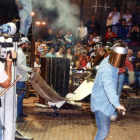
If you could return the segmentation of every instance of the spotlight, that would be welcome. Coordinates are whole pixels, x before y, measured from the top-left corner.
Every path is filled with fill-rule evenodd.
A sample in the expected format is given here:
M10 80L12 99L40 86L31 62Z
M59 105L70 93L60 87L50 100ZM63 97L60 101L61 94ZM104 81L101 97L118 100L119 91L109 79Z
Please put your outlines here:
M38 21L34 23L38 24L36 25L40 25L42 23Z
M46 25L46 22L42 22L42 25Z
M31 12L31 15L34 16L35 14L35 12Z

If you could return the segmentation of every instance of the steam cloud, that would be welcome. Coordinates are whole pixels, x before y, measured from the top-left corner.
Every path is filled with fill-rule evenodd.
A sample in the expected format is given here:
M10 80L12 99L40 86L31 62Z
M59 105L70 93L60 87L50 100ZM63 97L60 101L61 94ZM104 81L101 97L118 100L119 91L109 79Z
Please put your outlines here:
M75 33L76 30L79 25L79 17L78 19L80 12L79 7L75 4L70 3L69 0L40 0L37 2L35 2L37 0L34 0L34 3L35 10L38 15L37 14L37 19L41 20L45 20L45 22L48 18L48 16L50 17L52 16L51 24L49 26L48 23L49 24L47 20L47 27L48 25L50 29L51 28L55 30L62 29L65 31L70 30L71 30L72 33ZM47 11L49 14L49 12L53 15L46 15ZM53 10L54 12L56 14L53 14ZM42 10L43 8L43 12Z

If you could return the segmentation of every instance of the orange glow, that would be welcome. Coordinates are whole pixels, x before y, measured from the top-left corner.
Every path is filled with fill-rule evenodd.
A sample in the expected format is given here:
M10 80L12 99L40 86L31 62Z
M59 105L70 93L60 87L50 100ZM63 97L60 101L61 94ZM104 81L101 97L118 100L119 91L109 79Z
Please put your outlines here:
M38 21L34 23L38 24L36 25L40 25L42 23Z
M42 25L46 25L46 22L42 22Z
M33 12L31 12L31 15L34 16L36 14Z

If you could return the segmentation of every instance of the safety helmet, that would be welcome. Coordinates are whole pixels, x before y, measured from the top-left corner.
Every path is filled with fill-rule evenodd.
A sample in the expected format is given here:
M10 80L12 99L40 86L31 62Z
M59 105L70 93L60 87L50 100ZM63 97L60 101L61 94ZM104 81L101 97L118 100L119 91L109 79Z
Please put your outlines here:
M94 48L96 50L100 48L100 47L104 47L103 46L102 42L97 42Z
M124 41L119 40L113 45L112 50L109 56L109 63L113 66L119 68L123 67L125 62L128 51L128 48L124 42Z
M27 37L22 37L19 41L18 45L20 46L21 45L24 43L30 43L30 42Z

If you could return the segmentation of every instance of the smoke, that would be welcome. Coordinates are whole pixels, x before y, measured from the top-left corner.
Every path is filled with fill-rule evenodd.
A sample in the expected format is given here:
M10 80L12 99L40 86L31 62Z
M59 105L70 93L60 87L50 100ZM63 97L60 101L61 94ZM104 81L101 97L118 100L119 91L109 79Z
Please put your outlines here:
M47 21L47 27L52 29L55 30L63 29L63 31L66 31L71 30L72 33L75 33L76 30L79 25L79 19L80 11L78 5L70 3L69 0L40 0L37 2L34 1L34 6L33 6L37 14L36 16L36 20L38 19L43 21Z

